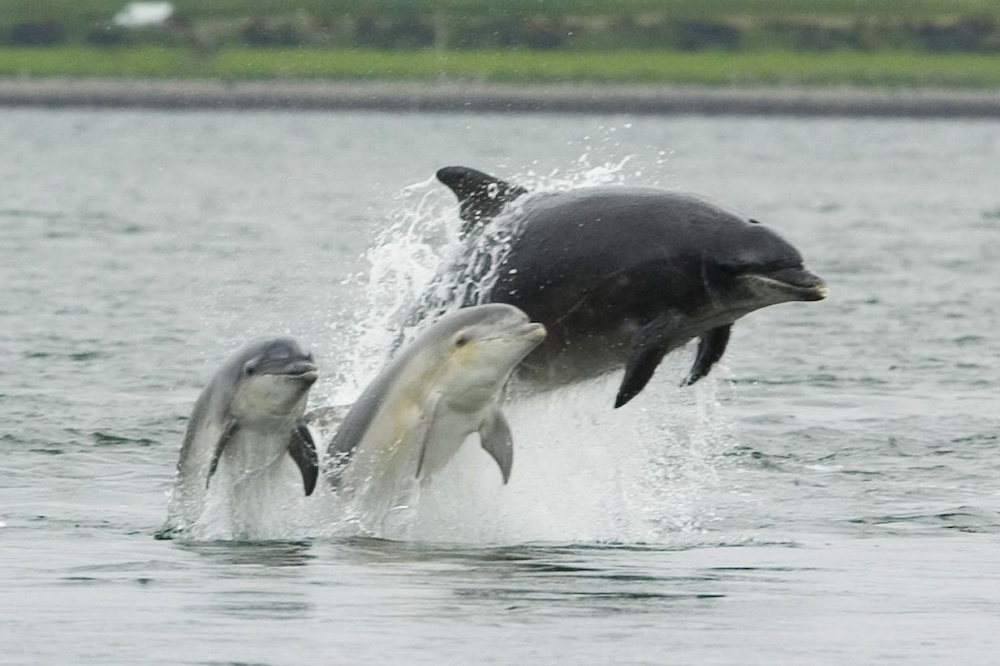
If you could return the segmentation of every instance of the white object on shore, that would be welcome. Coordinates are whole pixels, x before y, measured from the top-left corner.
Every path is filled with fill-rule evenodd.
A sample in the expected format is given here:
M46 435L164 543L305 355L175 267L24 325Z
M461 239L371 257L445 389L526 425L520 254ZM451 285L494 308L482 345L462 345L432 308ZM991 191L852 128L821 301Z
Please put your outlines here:
M113 17L113 22L119 26L129 28L157 26L165 23L173 14L174 8L171 2L131 2Z

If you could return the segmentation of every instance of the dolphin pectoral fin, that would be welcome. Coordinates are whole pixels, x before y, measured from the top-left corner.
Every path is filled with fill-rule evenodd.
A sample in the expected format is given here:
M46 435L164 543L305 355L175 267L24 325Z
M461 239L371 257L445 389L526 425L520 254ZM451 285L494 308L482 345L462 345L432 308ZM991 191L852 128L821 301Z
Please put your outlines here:
M666 353L666 346L658 347L648 347L638 351L634 351L627 364L625 374L616 397L614 407L618 408L624 405L641 392L653 375L656 368L662 360Z
M484 421L479 430L481 445L493 458L499 465L504 485L509 481L512 466L513 452L512 434L508 422L499 407L495 407Z
M238 430L238 425L234 419L226 422L224 429L217 443L210 463L205 485L206 490L209 486L210 481L216 470L221 458L224 448Z
M305 424L300 424L292 433L288 446L288 452L301 472L306 496L311 495L315 488L319 474L318 455L310 432Z
M419 446L420 450L419 456L415 473L415 477L419 478L423 470L428 447L429 435L433 423L436 416L436 412L440 399L440 394L434 394L429 398L428 402L425 406L422 419L416 424L409 434L409 437Z
M671 347L671 343L683 319L682 315L675 313L666 313L659 316L637 331L633 339L629 357L626 363L625 373L617 395L614 407L618 408L626 404L643 390L653 375L655 370Z
M707 375L715 363L719 361L723 355L731 335L732 324L712 328L700 337L697 354L691 369L681 386L690 386Z
M464 167L453 166L443 168L437 171L436 176L438 180L451 189L460 202L460 218L467 223L463 229L463 233L470 231L472 225L482 219L494 216L508 203L527 193L526 189L501 180L479 171Z

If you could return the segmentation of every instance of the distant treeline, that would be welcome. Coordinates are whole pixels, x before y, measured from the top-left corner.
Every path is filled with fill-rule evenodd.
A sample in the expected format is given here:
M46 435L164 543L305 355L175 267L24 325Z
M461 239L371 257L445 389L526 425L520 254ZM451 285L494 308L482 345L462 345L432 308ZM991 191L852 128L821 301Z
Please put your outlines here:
M497 48L601 50L615 49L740 50L775 48L804 51L905 49L922 51L1000 53L1000 20L993 14L896 19L884 16L791 16L787 18L760 17L680 18L663 12L647 11L630 15L495 15L457 16L435 13L324 15L301 12L289 17L273 15L219 18L193 17L180 12L163 26L139 29L118 27L111 20L79 24L52 18L19 22L6 26L0 34L0 43L19 46L86 44L111 47L122 45L153 44L190 47L207 51L229 45L264 47L317 46L389 49L488 49Z

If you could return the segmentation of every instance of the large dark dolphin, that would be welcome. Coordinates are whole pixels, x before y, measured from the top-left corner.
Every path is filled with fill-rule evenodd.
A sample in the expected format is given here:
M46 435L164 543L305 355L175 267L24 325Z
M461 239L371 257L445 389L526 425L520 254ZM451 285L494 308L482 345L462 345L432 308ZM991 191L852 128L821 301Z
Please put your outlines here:
M625 367L625 372L614 406L623 406L646 386L664 355L699 337L697 356L683 384L690 385L706 375L724 353L735 320L755 310L781 302L822 300L828 292L823 280L804 268L800 252L769 228L690 195L653 188L605 186L531 195L523 188L466 167L446 167L436 176L458 196L463 234L471 249L508 237L509 247L496 261L474 259L478 267L464 267L463 279L481 283L482 291L458 297L466 306L472 302L501 302L514 305L545 326L550 336L522 362L517 375L539 388L551 388Z

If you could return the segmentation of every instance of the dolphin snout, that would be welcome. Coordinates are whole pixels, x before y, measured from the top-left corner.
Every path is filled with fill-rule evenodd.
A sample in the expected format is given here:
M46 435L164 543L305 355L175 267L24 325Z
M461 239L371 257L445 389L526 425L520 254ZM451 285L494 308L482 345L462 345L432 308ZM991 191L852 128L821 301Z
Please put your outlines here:
M757 276L771 283L794 296L796 300L809 301L823 300L829 293L829 288L823 279L801 266L797 267L779 270Z
M543 324L536 322L532 322L524 325L519 334L530 339L541 341L544 340L547 335L547 330Z
M318 378L318 368L314 363L306 361L301 361L289 365L281 374L285 375L288 379L313 382Z

